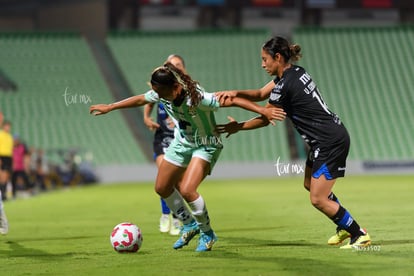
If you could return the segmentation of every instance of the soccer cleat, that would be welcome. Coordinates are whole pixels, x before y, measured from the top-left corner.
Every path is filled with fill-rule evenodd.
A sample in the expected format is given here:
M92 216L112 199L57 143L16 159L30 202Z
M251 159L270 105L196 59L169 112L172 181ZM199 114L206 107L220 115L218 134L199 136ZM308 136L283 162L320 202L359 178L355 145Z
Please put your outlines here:
M328 243L330 245L336 245L340 244L345 240L351 236L347 231L342 229L338 229L336 234L329 238Z
M180 233L181 225L182 225L180 220L176 218L172 217L171 220L170 228L169 233L171 235L179 235Z
M368 233L364 234L366 235L362 235L355 239L351 239L349 243L346 245L340 247L340 249L357 249L369 246L371 243L371 239Z
M160 222L159 226L160 232L165 233L169 232L170 228L170 219L169 214L162 214L161 219L160 217Z
M210 231L203 233L205 232L201 232L198 245L196 249L197 252L211 251L213 244L217 241L217 237L212 229Z
M1 209L0 212L0 234L5 235L8 233L8 222L4 209Z
M187 245L194 236L200 233L200 230L196 222L197 221L192 221L192 222L188 224L184 224L180 231L181 237L174 243L173 248L175 249L179 249Z

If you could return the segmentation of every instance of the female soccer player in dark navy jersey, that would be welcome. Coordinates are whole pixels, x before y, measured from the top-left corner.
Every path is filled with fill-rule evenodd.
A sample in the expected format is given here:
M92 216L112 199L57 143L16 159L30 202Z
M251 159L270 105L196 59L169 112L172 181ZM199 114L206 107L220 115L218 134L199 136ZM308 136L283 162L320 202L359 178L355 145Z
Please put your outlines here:
M275 86L270 93L269 102L271 105L283 107L285 111L299 133L312 150L313 155L317 154L318 159L311 156L307 165L313 169L312 173L316 175L320 175L324 173L326 178L331 179L344 176L346 164L346 159L349 149L350 141L348 133L345 127L337 115L330 110L324 102L315 83L305 69L299 66L292 65L284 71L281 77L277 76L274 80ZM336 151L335 156L330 153ZM326 160L331 157L334 160ZM341 159L338 158L341 154ZM312 159L314 164L311 163Z
M328 240L328 244L339 244L351 236L349 243L340 248L346 249L370 245L371 239L367 232L361 228L351 215L339 202L332 190L337 178L344 176L346 167L346 159L349 151L350 137L344 125L337 115L330 110L324 102L316 85L309 74L302 67L292 64L301 57L299 45L290 45L288 41L281 37L273 37L263 45L261 53L262 57L262 67L270 74L276 77L260 89L223 91L216 94L220 101L229 98L241 97L256 101L268 99L267 107L282 107L298 131L310 148L306 164L304 183L305 188L310 192L310 199L313 206L330 218L337 226L337 233ZM229 124L218 126L219 132L231 134L241 130L253 129L269 125L264 117L258 117L239 123L232 119Z

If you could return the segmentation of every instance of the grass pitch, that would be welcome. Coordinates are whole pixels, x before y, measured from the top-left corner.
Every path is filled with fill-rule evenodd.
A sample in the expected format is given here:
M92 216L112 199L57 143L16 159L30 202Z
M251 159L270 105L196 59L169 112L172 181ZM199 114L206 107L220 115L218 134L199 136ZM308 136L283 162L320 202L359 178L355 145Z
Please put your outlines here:
M326 241L335 231L335 225L310 205L308 194L302 187L302 178L245 179L241 180L206 180L199 188L207 203L212 225L219 239L211 252L195 253L196 237L188 246L176 251L171 248L177 237L159 233L158 224L160 213L159 197L154 192L152 183L105 185L98 185L54 191L30 198L5 202L10 228L9 235L0 236L0 275L252 275L414 275L413 202L414 176L349 176L338 180L334 191L343 204L360 224L368 230L373 240L373 245L364 251L341 250L336 246L327 246ZM119 254L110 247L109 236L113 227L122 221L132 221L142 229L144 240L140 252L131 254Z

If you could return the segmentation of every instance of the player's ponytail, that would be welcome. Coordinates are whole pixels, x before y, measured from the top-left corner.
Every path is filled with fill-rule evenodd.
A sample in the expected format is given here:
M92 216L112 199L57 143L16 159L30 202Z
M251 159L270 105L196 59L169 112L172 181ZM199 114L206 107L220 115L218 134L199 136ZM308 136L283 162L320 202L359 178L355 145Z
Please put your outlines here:
M190 105L190 111L194 111L195 107L200 103L201 99L201 95L197 90L197 86L198 82L194 80L187 74L186 74L177 68L171 63L167 62L163 65L171 71L177 80L177 82L181 84L182 85L185 92L189 97L191 102Z
M301 48L300 45L297 44L293 44L289 46L290 52L290 61L295 62L299 60L302 56L301 52Z
M301 56L301 48L299 45L295 44L290 45L288 41L284 38L279 36L277 36L270 39L266 42L264 44L262 48L265 51L273 57L271 58L275 58L276 54L278 53L284 58L285 62L294 62L299 60Z
M152 72L151 80L151 84L156 86L160 89L169 89L176 84L180 84L183 88L183 92L190 98L190 112L195 112L195 108L197 107L201 100L201 94L197 90L197 86L198 82L194 80L188 75L186 74L169 62L165 62L163 67L159 67Z

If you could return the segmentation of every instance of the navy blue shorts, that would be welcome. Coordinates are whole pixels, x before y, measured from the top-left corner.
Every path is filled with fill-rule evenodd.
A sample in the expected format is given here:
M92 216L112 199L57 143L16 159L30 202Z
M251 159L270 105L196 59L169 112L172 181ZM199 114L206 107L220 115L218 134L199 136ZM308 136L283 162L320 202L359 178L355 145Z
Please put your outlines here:
M325 178L329 180L338 178L339 177L344 177L346 169L346 161L349 151L350 145L350 141L349 136L346 136L342 141L329 147L317 146L312 147L309 152L308 157L306 163L307 166L312 168L312 177L318 178L322 175L325 175Z
M166 136L162 138L162 139L158 137L154 139L153 145L154 159L154 160L160 155L161 155L165 154L166 151L174 137Z

